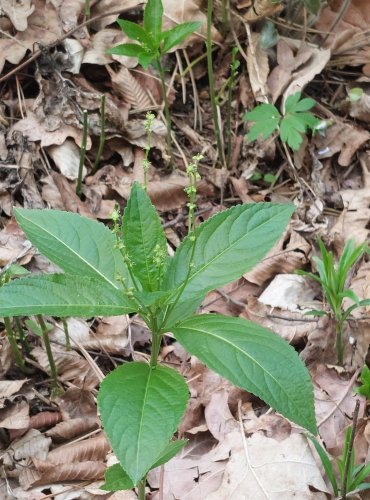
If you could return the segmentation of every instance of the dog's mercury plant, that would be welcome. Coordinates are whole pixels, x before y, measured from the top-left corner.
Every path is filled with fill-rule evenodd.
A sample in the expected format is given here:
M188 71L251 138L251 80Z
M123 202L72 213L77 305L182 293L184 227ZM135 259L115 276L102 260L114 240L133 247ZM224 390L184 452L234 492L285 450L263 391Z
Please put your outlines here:
M107 470L104 488L112 491L137 487L140 500L144 500L146 476L148 471L168 461L185 445L185 441L172 440L186 408L189 396L186 382L176 370L158 362L162 338L170 331L189 353L196 356L209 367L236 385L255 394L292 421L316 434L312 386L308 371L293 348L270 330L241 318L214 314L197 315L196 311L208 292L238 278L257 264L281 237L294 210L292 204L256 203L235 206L215 215L195 228L192 217L189 234L178 247L173 257L168 256L166 237L159 217L146 192L139 183L135 182L122 217L116 209L113 218L113 232L103 224L72 213L50 210L14 209L15 215L19 225L34 245L64 272L54 274L32 275L14 280L0 288L0 317L46 314L62 317L86 317L120 315L138 313L146 323L152 334L150 362L128 362L112 371L102 382L98 396L98 405L105 432L119 463ZM195 188L199 155L193 161L189 173ZM194 190L189 190L190 210L195 205Z

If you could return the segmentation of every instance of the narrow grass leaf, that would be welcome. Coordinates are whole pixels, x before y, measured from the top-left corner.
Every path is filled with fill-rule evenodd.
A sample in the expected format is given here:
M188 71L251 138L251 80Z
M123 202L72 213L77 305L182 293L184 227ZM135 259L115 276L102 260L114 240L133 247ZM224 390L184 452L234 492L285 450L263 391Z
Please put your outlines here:
M13 316L26 316L38 314L45 314L62 317L72 316L77 317L83 317L121 315L136 311L136 306L125 295L122 291L104 282L93 278L60 274L52 274L50 275L35 275L15 280L0 288L0 317Z
M193 317L181 322L172 330L178 341L192 354L196 356L210 368L230 381L235 385L253 393L265 401L275 409L294 422L316 434L316 428L312 385L308 371L294 349L274 333L256 324L242 319L213 314L207 314Z
M188 399L188 390L184 379L173 369L158 365L154 368L144 363L134 362L121 366L116 369L104 379L99 390L98 401L99 408L104 428L114 452L119 460L121 465L135 485L139 482L146 473L168 448L169 441L177 427L185 410Z
M338 497L338 489L337 482L331 462L326 452L319 442L312 436L307 435L307 437L313 444L319 456L323 466L326 474L332 486L334 495Z
M130 287L130 282L128 271L119 250L115 248L115 238L112 232L103 224L73 213L53 210L41 210L15 209L16 220L33 245L45 256L67 273L74 275L84 276L98 279L118 289L123 287L117 279L117 274L121 275Z

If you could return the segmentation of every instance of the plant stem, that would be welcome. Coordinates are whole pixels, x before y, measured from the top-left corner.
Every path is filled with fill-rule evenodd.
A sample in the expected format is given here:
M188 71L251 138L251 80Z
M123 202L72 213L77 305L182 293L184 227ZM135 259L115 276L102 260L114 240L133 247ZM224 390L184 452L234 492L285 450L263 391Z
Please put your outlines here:
M344 354L343 333L343 322L338 321L340 322L336 322L335 330L336 332L336 338L335 345L337 358L337 362L339 366L343 366L344 358Z
M42 336L47 355L49 363L51 376L52 389L52 393L56 394L59 390L59 386L57 378L57 370L56 366L52 352L50 341L48 333L48 329L44 321L43 316L39 314L36 316L42 331Z
M150 365L153 369L157 364L157 362L161 344L162 336L163 335L153 332L152 333L152 345L151 352Z
M231 125L232 103L232 95L234 84L235 77L237 72L236 67L236 58L237 48L235 53L233 48L232 53L231 70L230 77L228 83L227 111L226 119L227 149L226 163L226 167L229 168L230 163L231 159L232 146L231 141L232 136L231 131Z
M80 198L81 196L82 184L82 178L85 156L87 140L88 117L88 113L86 109L83 112L83 133L80 154L79 169L77 182L76 193Z
M103 152L105 141L105 94L102 94L100 104L100 134L98 151L96 157L91 173L91 174L95 174L99 167L101 157Z
M21 351L19 349L13 328L12 327L11 321L9 317L4 317L4 321L5 329L8 340L11 347L14 358L17 365L25 374L31 374L32 370L26 367Z
M226 34L228 26L228 17L229 1L227 0L222 0L222 16L221 20L222 26L221 33L224 38Z
M27 355L29 355L31 351L29 344L26 339L24 331L19 318L17 317L15 318L14 319L15 323L18 334L22 347Z
M172 148L171 125L171 119L168 101L167 94L164 71L160 58L157 58L156 62L157 62L160 78L162 89L163 98L164 106L164 110L166 122L167 132L167 145L168 153L171 159L172 164Z
M216 101L215 90L214 74L213 69L212 46L212 28L213 6L213 0L208 0L207 9L207 36L206 45L207 57L207 61L209 84L209 89L211 104L213 120L215 130L215 134L218 152L221 163L225 164L224 158L224 154L222 148L221 134Z
M63 325L63 329L65 334L66 344L66 350L69 351L70 351L71 347L68 326L66 319L67 318L61 318L62 323Z
M146 476L139 482L138 487L138 500L145 500L145 490L146 480Z
M352 430L349 444L346 457L345 459L345 463L342 488L341 487L342 500L347 500L347 493L348 479L349 469L351 461L351 457L353 452L353 448L356 430L359 411L360 406L360 402L357 398L355 408L353 415Z

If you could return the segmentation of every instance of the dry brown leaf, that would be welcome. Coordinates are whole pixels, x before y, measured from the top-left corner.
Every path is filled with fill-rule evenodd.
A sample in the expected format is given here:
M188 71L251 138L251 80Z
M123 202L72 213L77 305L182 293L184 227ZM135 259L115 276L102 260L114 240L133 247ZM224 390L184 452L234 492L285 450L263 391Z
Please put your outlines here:
M228 435L227 440L230 444L230 458L226 466L221 486L217 491L203 497L204 500L214 500L245 499L264 500L268 498L272 500L278 500L296 497L303 500L319 499L324 500L328 497L324 493L329 493L305 437L299 434L292 434L286 439L281 442L258 433L245 440L245 449L239 432L235 432Z
M106 65L112 62L112 57L120 62L126 59L134 59L132 58L124 58L124 56L111 56L107 54L107 50L120 43L127 43L128 40L124 40L121 32L116 29L111 29L103 29L97 32L92 38L92 47L89 47L84 54L82 62L84 64L91 64ZM136 59L135 65L137 65L137 61Z
M96 403L91 391L82 389L79 387L71 388L66 390L64 394L59 398L55 399L62 414L64 420L68 420L82 417L89 418L96 418L97 414Z
M15 402L11 404L7 407L0 409L0 428L13 429L28 429L30 420L29 413L29 404L26 400L22 400L19 402Z
M19 257L23 257L20 263L27 264L31 259L34 252L30 250L30 246L27 242L25 236L13 217L0 232L0 267L3 267L11 262L15 262Z
M1 9L4 14L10 19L14 27L18 31L26 31L28 23L28 18L34 11L35 7L30 0L24 0L20 2L14 2L14 0L1 0Z
M308 262L308 256L311 250L311 246L301 235L294 231L288 229L283 236L270 251L263 260L256 265L253 269L244 275L244 278L253 283L261 285L278 273L291 273L297 269L303 268Z
M78 213L83 216L91 218L95 218L88 206L77 196L75 187L73 187L69 181L61 174L57 172L52 172L52 177L59 191L61 198L66 210L70 212Z
M118 96L121 96L135 111L151 107L152 103L143 87L127 68L121 66L120 70L116 73L110 69L109 72L112 83L112 87Z
M297 345L314 331L317 326L317 320L311 318L303 317L301 312L297 313L286 311L280 311L278 308L271 312L271 308L264 305L256 298L251 296L248 300L248 304L246 312L242 313L241 316L257 323L271 330L286 340L293 345Z
M264 100L266 95L266 85L269 72L269 66L268 53L260 47L260 34L256 33L252 33L252 41L253 47L249 44L247 51L247 65L249 78L254 97L257 101Z
M334 28L334 31L341 32L351 27L355 27L364 31L368 30L370 22L370 4L365 0L351 0L348 7L345 11L344 14ZM332 24L338 19L338 14L342 6L341 0L334 0L329 3L329 5L322 9L319 18L316 22L316 25L319 30L328 31L333 31Z
M0 335L0 377L5 376L7 372L10 368L12 366L13 360L12 348L4 331Z
M335 124L328 128L325 137L317 135L312 141L318 151L318 158L321 159L331 157L337 153L339 153L338 161L339 165L345 167L351 164L352 158L363 145L370 140L370 133L362 128L348 123L340 122L338 119Z
M238 315L243 309L244 311L249 295L259 295L260 289L257 285L250 283L242 277L241 279L237 281L224 286L209 293L203 302L201 309L204 312L212 312L232 316Z
M86 360L81 357L76 351L66 351L53 345L53 354L56 365L57 366L58 376L63 382L70 381L75 385L87 389L95 388L98 384L99 380L97 376ZM49 366L46 353L41 347L37 347L32 350L32 354L45 372L49 373Z
M69 440L81 435L97 429L99 425L96 417L81 417L61 422L56 425L51 429L46 432L47 436L52 438L53 440L57 442Z
M43 460L46 458L51 444L51 439L46 437L39 431L35 429L30 429L25 435L16 441L12 442L8 449L6 454L3 455L4 464L9 465L13 465L16 463L24 464L29 458L37 458Z
M71 30L75 28L78 24L78 19L83 10L85 4L84 0L64 0L61 2L57 2L60 4L58 13L59 17L62 22L64 31L66 32Z
M359 120L363 121L368 124L370 121L370 93L364 91L358 100L354 101L349 101L349 112L350 116Z
M219 441L223 440L227 434L236 429L239 425L232 415L228 404L229 396L229 391L222 389L213 393L209 402L205 408L204 414L207 427L213 436Z
M340 373L333 367L331 368L322 364L320 364L310 370L314 385L316 415L316 419L320 435L329 451L337 446L337 441L339 433L350 424L356 402L356 398L353 392L356 377L351 378L345 373ZM365 405L364 399L361 398L360 417L364 414Z
M78 178L80 158L81 153L80 150L74 141L68 138L63 144L60 145L48 146L47 151L50 156L61 173L68 179L74 181ZM86 176L87 170L85 166L83 166L82 179Z
M54 468L55 465L59 465L67 462L71 463L75 463L91 461L104 461L109 450L110 450L110 446L105 435L102 434L98 436L90 438L77 442L57 447L48 454L45 460L41 461L35 462L37 469L42 472L49 469Z
M96 17L105 14L109 12L116 11L123 8L122 0L100 0L92 6L91 13L91 17ZM93 27L95 31L99 31L109 25L114 23L114 22L118 17L119 14L115 14L111 16L104 16L92 23L92 27ZM124 8L128 10L133 9L137 7L142 4L141 0L125 0Z
M4 401L9 398L13 395L17 393L21 388L28 380L29 379L25 379L21 380L1 380L0 383L0 407L4 407Z

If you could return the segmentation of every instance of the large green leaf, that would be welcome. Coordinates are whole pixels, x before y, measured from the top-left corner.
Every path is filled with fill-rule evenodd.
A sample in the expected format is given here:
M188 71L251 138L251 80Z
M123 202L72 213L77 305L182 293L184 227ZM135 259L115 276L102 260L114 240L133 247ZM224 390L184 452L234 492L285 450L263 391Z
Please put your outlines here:
M100 280L92 278L62 274L52 274L50 275L35 275L15 280L5 285L0 288L0 317L13 316L25 316L37 314L47 314L62 317L70 316L81 317L120 315L136 311L136 306L127 298L123 292Z
M145 191L139 183L135 182L132 186L131 193L125 209L122 221L123 239L129 258L133 265L133 271L136 277L138 277L145 291L157 291L162 280L165 262L167 258L167 252L166 237L157 212Z
M289 344L272 332L258 325L240 318L236 318L213 314L192 317L179 324L173 329L173 333L181 344L192 354L196 356L210 368L235 384L258 396L286 417L316 434L316 428L312 385L309 374L305 366L295 351Z
M115 370L104 379L99 390L98 403L104 429L114 452L133 483L137 484L167 448L169 441L176 429L185 410L188 398L188 390L184 379L173 369L162 366L152 367L145 363L135 362L121 366Z
M130 282L127 269L119 250L115 246L115 236L107 227L100 223L73 213L53 210L41 210L15 209L16 220L29 239L38 249L43 254L67 273L74 275L80 275L98 279L117 288L122 287L116 276L121 275L130 287Z
M108 468L105 473L105 484L99 488L108 491L117 491L131 489L135 486L128 475L119 464L115 464ZM172 458L184 447L188 440L177 440L169 443L164 451L159 458L150 468L153 469L167 462Z
M200 225L197 229L197 237L194 243L191 237L186 237L178 248L167 270L164 282L165 289L173 289L179 287L188 278L188 282L180 300L184 300L195 293L206 292L223 285L236 279L249 270L263 258L281 236L294 210L293 204L280 204L260 203L235 206L216 215ZM194 254L192 259L193 245L195 244Z
M148 0L144 10L144 29L148 34L152 35L154 41L159 45L162 27L163 9L162 0Z

